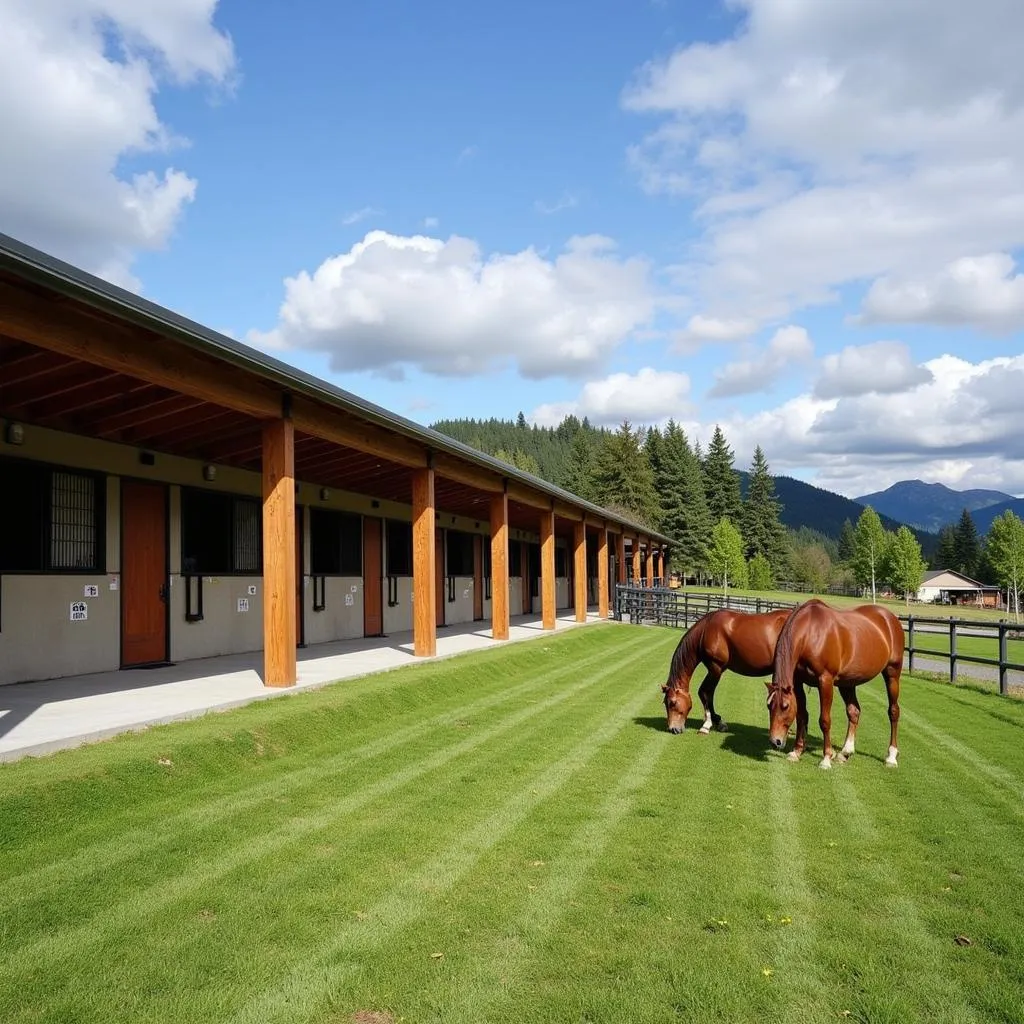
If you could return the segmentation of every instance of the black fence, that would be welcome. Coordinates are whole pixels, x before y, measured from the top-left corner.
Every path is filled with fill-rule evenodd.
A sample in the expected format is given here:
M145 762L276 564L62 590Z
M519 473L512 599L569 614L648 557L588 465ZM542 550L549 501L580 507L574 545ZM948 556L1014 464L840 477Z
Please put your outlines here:
M898 616L905 627L907 667L911 673L916 667L927 668L919 660L946 661L950 682L958 682L961 665L981 665L992 671L973 678L997 678L1000 693L1008 695L1011 682L1024 685L1024 664L1010 662L1008 655L1009 641L1024 641L1024 628L1004 620L989 621L915 616L910 614ZM660 587L635 586L618 584L615 589L614 619L639 624L651 624L686 629L711 610L728 608L755 613L795 607L801 602L787 602L757 597L743 597ZM964 639L980 639L997 641L998 658L960 652L959 641ZM948 636L948 651L928 646L925 637ZM1018 674L1011 681L1011 673Z

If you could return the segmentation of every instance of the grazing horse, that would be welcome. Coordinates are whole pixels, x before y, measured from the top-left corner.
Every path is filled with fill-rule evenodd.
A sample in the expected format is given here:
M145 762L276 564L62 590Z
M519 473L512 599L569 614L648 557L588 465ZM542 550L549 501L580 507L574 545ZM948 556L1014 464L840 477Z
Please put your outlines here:
M816 599L803 603L793 612L780 633L776 649L772 682L768 686L769 740L775 749L784 749L789 729L796 718L796 744L788 759L798 761L805 747L808 719L806 685L819 689L820 707L819 723L823 736L823 758L819 766L825 770L832 767L831 722L833 687L837 687L846 705L849 731L837 759L843 764L855 752L855 735L861 712L855 687L881 674L886 684L891 735L886 766L897 767L898 750L897 739L900 710L898 700L904 652L904 634L901 622L892 612L878 605L865 605L840 611Z
M684 731L687 716L692 706L690 679L699 664L703 664L707 671L698 693L706 714L699 734L707 735L713 726L720 731L726 731L727 725L714 709L714 693L723 672L728 669L745 676L762 676L771 672L776 642L783 625L791 613L791 608L760 614L747 613L729 609L721 609L705 614L684 634L676 648L670 666L667 683L662 687L669 731L675 735Z

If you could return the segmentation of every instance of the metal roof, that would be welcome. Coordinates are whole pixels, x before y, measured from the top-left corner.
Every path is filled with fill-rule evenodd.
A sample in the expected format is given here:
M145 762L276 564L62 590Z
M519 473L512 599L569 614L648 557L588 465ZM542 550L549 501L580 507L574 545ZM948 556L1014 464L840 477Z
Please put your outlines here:
M0 268L49 288L129 322L137 324L292 391L326 403L419 442L433 450L445 452L567 502L652 539L670 545L677 543L673 538L611 512L541 478L481 452L457 440L387 410L356 395L268 355L0 232Z

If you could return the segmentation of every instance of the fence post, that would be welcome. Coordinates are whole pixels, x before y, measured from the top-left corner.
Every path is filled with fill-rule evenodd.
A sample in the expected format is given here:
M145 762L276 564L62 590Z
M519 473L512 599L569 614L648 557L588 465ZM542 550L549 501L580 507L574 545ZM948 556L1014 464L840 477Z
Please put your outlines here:
M954 683L957 682L958 675L957 666L957 620L951 617L949 630L950 634L950 681Z
M1005 623L1001 623L999 627L999 690L1001 695L1008 695L1008 674L1007 665L1008 657L1007 650L1008 646L1007 639L1007 627Z
M911 613L908 617L908 671L913 675L915 660L915 653L914 644L915 640L914 633L914 618Z

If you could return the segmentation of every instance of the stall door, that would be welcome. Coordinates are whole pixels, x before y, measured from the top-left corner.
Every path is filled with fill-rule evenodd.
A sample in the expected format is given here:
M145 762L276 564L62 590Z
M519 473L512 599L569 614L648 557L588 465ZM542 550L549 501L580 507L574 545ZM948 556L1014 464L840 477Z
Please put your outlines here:
M382 570L382 522L380 518L372 517L363 517L363 583L364 637L378 637L383 635Z
M125 480L121 484L121 521L122 543L121 603L122 607L121 661L123 668L165 662L168 656L168 632L167 493L165 485Z

